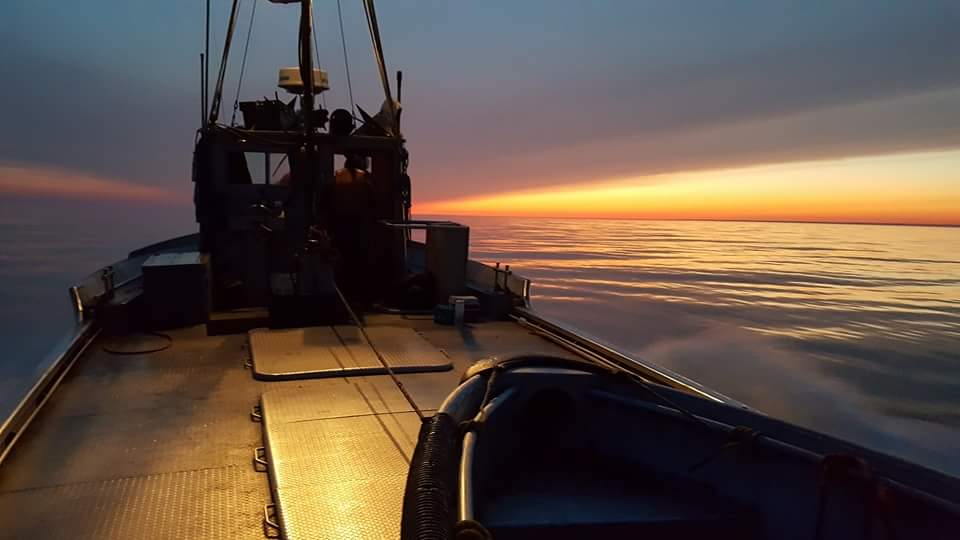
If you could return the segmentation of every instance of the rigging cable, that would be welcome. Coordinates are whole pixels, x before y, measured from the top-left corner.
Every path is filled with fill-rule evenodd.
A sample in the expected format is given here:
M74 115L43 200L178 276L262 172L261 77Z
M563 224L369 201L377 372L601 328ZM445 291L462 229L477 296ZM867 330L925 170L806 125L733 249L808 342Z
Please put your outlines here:
M257 5L257 1L253 0L252 5L251 13L241 66L235 99L233 106L233 111L231 119L231 126L235 125L235 120L239 104L239 98L245 71L245 67L250 43Z
M341 0L337 0L337 7L343 54L346 75L351 108L351 115L354 115L356 110L353 93L346 45L341 6Z
M233 0L229 22L217 82L210 113L210 119L209 123L215 124L219 114L220 105L222 100L222 94L225 74L234 30L239 6L239 0Z
M419 418L422 423L425 419L425 416L409 393L398 378L392 368L384 357L374 345L365 330L363 324L350 305L346 298L340 290L338 286L334 282L334 289L343 305L369 347L372 349L379 361L385 369L392 380Z
M389 80L386 70L386 64L373 0L364 0L363 4L367 20L375 56L378 66L379 73L388 108L394 123L396 120L396 106L392 97Z

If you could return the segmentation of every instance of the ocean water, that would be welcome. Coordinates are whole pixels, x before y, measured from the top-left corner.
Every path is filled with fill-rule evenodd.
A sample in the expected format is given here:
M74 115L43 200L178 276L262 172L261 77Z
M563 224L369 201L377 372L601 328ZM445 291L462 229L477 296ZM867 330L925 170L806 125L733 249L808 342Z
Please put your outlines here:
M461 218L471 228L472 258L501 263L533 280L533 307L625 352L672 369L766 413L858 442L960 476L960 273L960 228L729 222ZM189 230L190 221L133 212L123 218L97 213L38 223L27 218L0 219L0 338L9 345L0 365L0 414L10 409L44 366L44 355L71 323L66 287L98 267L123 257L127 251Z
M960 228L786 223L465 218L471 229L472 257L488 262L498 261L532 280L533 307L545 314L565 322L625 352L673 370L766 413L899 455L960 476Z

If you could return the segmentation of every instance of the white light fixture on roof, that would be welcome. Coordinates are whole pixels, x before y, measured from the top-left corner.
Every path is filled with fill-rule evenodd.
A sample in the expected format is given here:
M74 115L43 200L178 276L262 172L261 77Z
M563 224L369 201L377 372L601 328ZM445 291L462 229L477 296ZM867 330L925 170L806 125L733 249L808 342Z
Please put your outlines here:
M288 67L279 69L278 86L293 94L303 94L305 90L305 85L302 79L299 67ZM313 71L314 93L316 94L329 89L329 83L327 71L314 67Z

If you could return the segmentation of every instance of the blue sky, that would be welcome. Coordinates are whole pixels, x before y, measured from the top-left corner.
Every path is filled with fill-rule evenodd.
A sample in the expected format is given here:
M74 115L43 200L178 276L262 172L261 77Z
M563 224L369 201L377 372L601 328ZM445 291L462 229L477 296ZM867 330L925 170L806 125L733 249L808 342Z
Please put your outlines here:
M960 4L951 1L897 2L675 1L596 2L557 0L533 2L380 2L378 7L389 68L404 70L405 135L409 138L417 200L428 201L674 172L960 148ZM67 2L11 0L0 19L2 97L6 129L0 136L0 162L43 167L189 193L190 151L199 119L199 57L203 44L203 2ZM278 5L259 0L241 99L273 94L277 67L295 64L296 5ZM356 101L369 110L379 107L380 97L360 2L342 1ZM325 97L330 106L348 105L334 1L316 1L321 63L330 73L333 88ZM223 118L229 121L252 0L243 0L227 83ZM230 2L214 0L214 51L218 60Z

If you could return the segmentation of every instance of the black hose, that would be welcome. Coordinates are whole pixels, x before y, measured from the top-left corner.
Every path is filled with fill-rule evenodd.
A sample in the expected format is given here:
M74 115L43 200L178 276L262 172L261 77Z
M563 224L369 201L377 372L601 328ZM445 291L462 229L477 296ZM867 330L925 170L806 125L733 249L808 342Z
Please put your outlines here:
M412 457L404 495L401 525L401 540L443 540L453 538L453 528L456 521L456 494L458 479L460 433L457 421L448 414L440 412L424 422L420 429L417 446Z

